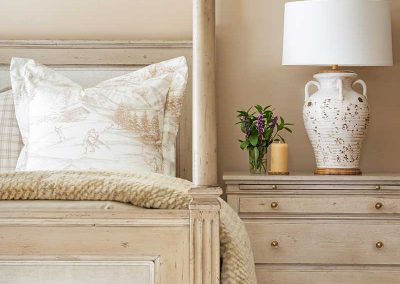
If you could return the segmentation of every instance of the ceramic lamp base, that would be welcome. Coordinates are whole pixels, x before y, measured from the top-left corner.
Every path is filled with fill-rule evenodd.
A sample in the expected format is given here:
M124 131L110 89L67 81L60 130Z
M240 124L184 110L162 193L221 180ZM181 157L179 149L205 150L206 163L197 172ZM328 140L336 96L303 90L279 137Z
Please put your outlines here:
M310 81L306 86L303 114L305 126L308 136L313 147L316 159L317 169L315 173L319 175L360 175L360 160L362 145L364 139L366 135L369 122L369 109L367 95L367 87L364 81L357 79L357 74L349 72L335 71L317 74L313 77L318 81ZM310 95L308 89L311 85L315 85L318 89L317 93ZM364 88L362 94L355 91L352 87L359 84Z
M318 175L362 175L362 173L360 169L349 169L331 168L318 168L315 170L315 174Z

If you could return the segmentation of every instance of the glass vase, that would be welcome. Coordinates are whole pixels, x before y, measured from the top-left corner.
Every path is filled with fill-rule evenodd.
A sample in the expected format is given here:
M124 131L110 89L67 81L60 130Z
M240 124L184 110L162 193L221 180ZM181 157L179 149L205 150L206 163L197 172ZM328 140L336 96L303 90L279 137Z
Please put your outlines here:
M253 174L266 174L267 170L267 148L263 147L254 147L256 148L249 149L249 165L250 173Z

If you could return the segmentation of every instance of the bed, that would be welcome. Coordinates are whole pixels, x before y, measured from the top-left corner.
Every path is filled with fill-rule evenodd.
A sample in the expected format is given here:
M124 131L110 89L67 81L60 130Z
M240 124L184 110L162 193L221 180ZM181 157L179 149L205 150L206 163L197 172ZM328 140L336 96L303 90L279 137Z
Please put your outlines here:
M189 80L182 113L177 141L176 162L176 173L178 177L193 181L188 208L166 209L154 210L113 201L119 198L92 201L50 200L0 200L0 283L24 284L29 283L74 283L189 284L205 284L220 283L220 215L221 203L218 198L221 192L217 185L215 90L215 22L214 0L195 0L194 5L194 25L193 44L189 41L61 41L39 40L0 40L0 89L9 86L9 63L11 57L33 58L53 68L84 86L91 86L101 81L153 63L180 56L186 56L193 81ZM251 280L235 280L233 275L230 283L252 283ZM31 199L23 197L13 197L7 199ZM250 262L247 258L241 256L243 262ZM6 177L0 187L8 183Z

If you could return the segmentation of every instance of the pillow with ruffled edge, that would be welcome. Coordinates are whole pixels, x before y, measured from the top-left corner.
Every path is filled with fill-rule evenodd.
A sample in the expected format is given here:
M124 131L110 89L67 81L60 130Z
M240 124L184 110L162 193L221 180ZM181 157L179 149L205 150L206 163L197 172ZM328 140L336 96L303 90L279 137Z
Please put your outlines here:
M185 58L181 57L149 66L134 72L101 83L94 87L84 90L78 85L62 75L31 60L25 59L13 59L11 66L11 77L13 85L17 116L26 147L20 157L17 168L24 170L32 169L27 164L26 156L29 156L30 148L28 138L30 134L30 117L34 114L38 116L34 122L53 121L50 138L53 143L58 142L58 147L66 138L59 125L55 125L54 121L58 122L68 120L87 118L87 108L105 108L101 104L110 100L110 91L114 100L118 98L118 107L114 107L112 114L106 112L108 116L113 115L113 125L131 131L141 123L134 122L136 113L132 118L130 111L125 105L120 106L123 100L120 96L133 94L131 89L144 82L153 82L157 78L168 78L168 84L162 84L168 93L165 105L166 109L163 113L155 116L151 114L147 125L162 125L162 135L157 136L161 139L161 152L167 155L161 157L162 165L154 161L158 160L149 154L156 151L147 151L145 160L158 166L154 167L153 171L172 175L175 171L175 142L178 129L180 110L187 79L187 66ZM68 152L69 157L74 152L76 157L82 158L82 152L86 152L86 156L92 152L96 152L96 148L104 148L97 151L104 155L108 145L99 139L99 134L97 128L90 128L90 123L85 135L84 142L78 143L75 136L75 151ZM80 92L89 92L93 96L84 96L82 102L78 102ZM64 101L72 102L72 109L60 108ZM35 105L38 110L32 112L30 106L38 93ZM147 137L147 145L154 145L158 142L150 143L154 137ZM121 163L121 154L127 154L120 148L118 163ZM42 146L42 155L46 156L43 150L49 151L51 149ZM68 165L74 169L74 166L70 159ZM55 166L59 168L60 164L54 163L51 169ZM107 132L103 121L102 130ZM74 99L70 98L71 93L76 95ZM59 148L53 154L59 155ZM106 114L96 113L96 117ZM48 126L44 134L49 134ZM39 142L44 138L39 136ZM102 170L107 165L102 164ZM162 97L158 93L158 100ZM53 104L59 108L55 110ZM112 124L108 121L108 128ZM157 123L156 116L160 118ZM80 127L74 131L80 131ZM169 143L173 137L173 143ZM39 163L43 166L47 163ZM93 115L89 115L93 120Z

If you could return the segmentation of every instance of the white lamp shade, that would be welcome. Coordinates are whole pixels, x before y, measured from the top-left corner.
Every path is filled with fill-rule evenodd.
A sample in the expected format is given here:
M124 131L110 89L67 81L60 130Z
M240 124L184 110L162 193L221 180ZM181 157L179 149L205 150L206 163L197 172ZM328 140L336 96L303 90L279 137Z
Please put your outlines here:
M283 65L304 65L327 66L335 65L348 66L393 66L390 2L383 0L310 0L286 3L285 12L283 55Z

